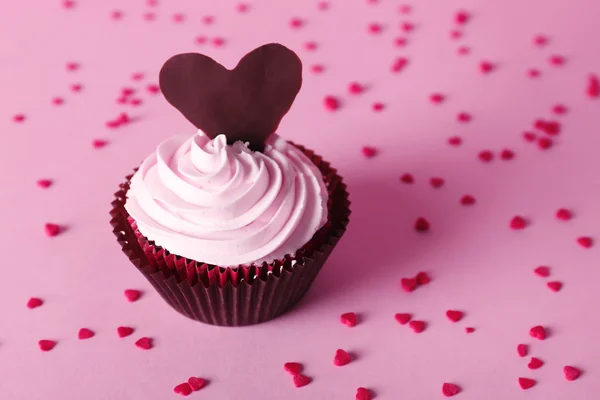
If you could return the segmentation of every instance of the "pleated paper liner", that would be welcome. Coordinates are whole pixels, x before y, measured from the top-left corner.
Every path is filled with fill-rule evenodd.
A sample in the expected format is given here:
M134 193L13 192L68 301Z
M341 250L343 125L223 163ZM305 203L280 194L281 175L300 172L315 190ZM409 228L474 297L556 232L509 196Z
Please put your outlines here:
M307 292L321 268L344 233L349 220L350 210L347 189L337 171L319 156L299 145L295 145L320 169L329 193L328 222L313 237L309 242L294 254L269 264L244 266L234 269L211 265L170 254L167 250L155 245L138 231L135 223L124 208L127 193L132 175L127 176L115 196L110 214L113 231L124 253L153 286L167 303L180 313L192 319L209 324L227 326L238 326L256 324L270 320L290 310Z

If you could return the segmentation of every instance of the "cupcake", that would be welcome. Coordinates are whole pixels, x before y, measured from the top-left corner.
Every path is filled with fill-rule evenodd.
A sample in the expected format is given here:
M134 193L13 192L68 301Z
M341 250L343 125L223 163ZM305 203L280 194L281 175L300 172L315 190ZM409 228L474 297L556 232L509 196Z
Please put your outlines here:
M336 170L312 151L285 140L275 133L282 117L288 112L302 84L302 64L295 53L280 44L266 44L247 54L233 70L228 70L207 56L193 53L175 55L166 62L160 72L160 87L167 101L177 108L199 131L190 135L177 135L164 140L121 185L112 204L111 225L125 255L148 280L168 304L187 317L210 324L232 326L255 324L272 319L291 309L304 295L345 231L350 213L347 189Z

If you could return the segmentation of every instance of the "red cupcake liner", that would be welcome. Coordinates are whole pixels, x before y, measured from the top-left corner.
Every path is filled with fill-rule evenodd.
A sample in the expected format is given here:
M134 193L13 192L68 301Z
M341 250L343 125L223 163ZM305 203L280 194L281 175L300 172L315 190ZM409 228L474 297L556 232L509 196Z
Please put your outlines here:
M307 292L321 268L344 233L349 220L350 210L347 188L337 171L319 156L299 145L294 144L318 167L322 174L329 193L328 222L313 237L309 242L294 254L269 264L242 266L235 269L216 266L185 258L171 254L142 235L124 207L132 175L127 176L116 193L110 214L113 231L123 252L159 293L163 299L177 311L192 319L209 324L227 326L238 326L256 324L270 320L290 310Z

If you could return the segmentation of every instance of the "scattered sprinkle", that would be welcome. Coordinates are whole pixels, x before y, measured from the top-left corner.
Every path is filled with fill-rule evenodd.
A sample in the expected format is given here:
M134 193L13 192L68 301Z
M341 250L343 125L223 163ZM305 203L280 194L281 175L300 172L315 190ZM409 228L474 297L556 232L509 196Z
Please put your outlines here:
M122 19L123 15L123 13L122 12L118 10L115 10L111 12L111 18L114 20L118 20Z
M562 115L566 114L568 110L566 106L562 104L557 104L553 106L552 111L553 113L558 115Z
M404 57L398 57L393 63L391 68L392 72L396 73L401 71L408 63L408 59Z
M324 99L324 104L325 108L329 111L335 111L339 109L340 107L340 102L336 97L332 96L326 96Z
M186 16L180 13L177 13L173 15L172 18L175 23L180 23L184 22Z
M338 366L342 366L346 365L351 361L351 357L350 356L347 352L342 349L338 349L334 358L334 365Z
M371 393L368 389L361 387L360 386L357 390L356 396L356 400L372 400L373 398Z
M51 179L40 179L36 181L36 185L41 188L49 188L51 185L52 187L53 182Z
M93 148L98 149L100 149L104 147L108 144L108 141L101 139L96 139L92 141L92 144Z
M493 71L495 67L491 62L487 61L481 61L479 65L480 71L485 74L489 73Z
M403 290L407 292L411 292L415 290L418 286L418 283L416 278L402 278L401 281L401 286Z
M503 160L511 160L515 157L515 153L511 150L509 149L505 149L501 151L500 158Z
M540 340L545 340L547 335L546 331L544 327L540 325L531 328L529 333L531 337L536 338Z
M154 84L148 84L146 87L147 92L153 95L158 93L160 92L160 88L158 85Z
M538 138L538 146L540 149L545 150L551 148L553 145L553 141L551 138L545 137L542 137Z
M527 356L528 352L528 346L525 344L519 344L517 347L518 356L523 357Z
M461 320L463 318L464 314L463 312L456 310L447 310L446 313L447 318L452 322L457 322Z
M122 326L121 326L117 328L117 330L118 336L121 338L129 336L134 332L134 328Z
M460 122L466 123L471 121L472 117L471 115L465 112L460 112L457 116L457 120Z
M425 321L413 320L409 322L409 327L416 333L420 333L424 331L426 327Z
M179 394L183 396L187 396L191 394L192 393L192 389L188 382L184 382L184 383L179 384L173 388L174 393Z
M66 65L67 72L68 71L75 71L79 69L80 67L80 65L76 62L68 62Z
M527 73L530 78L536 78L540 76L541 75L541 71L537 70L539 69L532 68L528 70Z
M356 326L357 322L357 315L353 312L349 312L341 315L340 320L341 323L349 327L353 327Z
M565 208L561 208L556 211L556 218L564 221L572 219L572 212L569 210Z
M220 37L216 37L212 39L212 42L213 46L218 48L224 46L225 42L225 39Z
M577 243L584 248L586 248L587 249L592 247L593 243L593 241L591 237L581 237L577 238Z
M78 338L81 340L83 340L91 338L94 336L95 336L95 332L87 328L81 328L78 332Z
M64 104L64 99L60 97L54 97L52 100L52 104L58 106Z
M236 8L238 12L243 13L247 12L249 9L249 5L245 3L239 3Z
M311 66L311 71L316 74L319 74L323 72L325 67L319 64L315 64Z
M380 24L376 23L370 23L368 26L368 32L375 35L380 33L383 31L383 27Z
M596 75L590 74L588 78L588 82L586 91L588 96L592 98L596 98L600 96L600 80Z
M385 107L386 106L382 103L380 102L376 102L372 104L372 107L373 111L378 112L382 111Z
M71 91L75 92L79 92L81 91L83 87L82 85L77 83L78 84L74 84L70 85L70 87Z
M455 17L454 19L457 24L462 25L466 24L469 21L470 17L469 13L463 10L458 10L460 11L456 12Z
M409 173L405 173L400 177L400 181L407 184L412 184L414 183L414 179L413 175Z
M466 194L468 195L463 195L460 200L461 205L465 205L466 206L475 204L476 201L475 198L471 195Z
M40 350L46 352L52 350L55 346L57 342L53 340L40 340L38 343Z
M411 319L412 318L411 314L405 313L396 313L394 317L395 317L395 319L399 324L404 325L408 323Z
M124 294L126 298L129 302L134 302L140 298L141 294L142 293L138 290L132 289L126 289L124 292Z
M365 89L364 86L357 82L351 82L348 87L348 89L349 93L354 94L358 94L362 93Z
M530 389L532 387L536 384L536 381L532 379L528 378L520 377L518 380L519 386L524 390Z
M403 31L408 33L409 32L413 31L415 29L415 25L413 23L409 22L403 22L400 26L400 27Z
M488 150L483 150L479 152L478 157L482 162L486 162L487 163L492 161L494 157L494 155L492 151Z
M566 366L563 368L564 376L565 374L565 379L569 381L573 381L577 379L581 374L581 372L578 368L571 366Z
M398 47L402 47L406 46L408 42L406 38L402 37L396 37L394 40L394 44Z
M29 299L26 305L28 309L34 309L43 305L43 299L33 297Z
M299 374L297 374L293 376L293 382L295 387L298 388L308 385L312 380L312 379L306 376Z
M463 34L462 31L458 30L452 30L450 33L450 37L453 39L457 39L461 38Z
M431 178L430 179L430 183L433 188L439 188L443 186L445 182L443 178L437 177L433 177Z
M361 152L364 157L368 159L372 158L376 156L378 152L376 148L369 146L364 146L361 148Z
M528 365L528 368L533 369L538 369L545 364L544 363L542 360L541 360L533 356Z
M195 377L191 377L188 379L188 383L190 386L194 391L198 391L202 389L206 384L206 380L202 378Z
M535 133L531 132L524 132L523 135L524 140L529 142L533 142L536 141L537 137L537 136Z
M475 332L475 328L471 327L465 327L465 332L468 334Z
M459 393L460 392L460 388L456 385L451 383L443 383L442 390L443 395L447 397L451 397Z
M62 230L60 225L52 223L46 223L44 227L45 232L48 237L52 237L56 236L60 234Z
M431 277L430 279L429 275L425 272L422 271L418 273L415 278L416 280L418 285L426 285L430 283L431 281Z
M212 16L204 16L202 19L203 23L207 25L210 25L214 23L215 18Z
M470 48L467 46L462 46L457 49L457 53L460 55L468 55L470 52Z
M537 276L545 278L550 276L550 268L547 266L540 266L536 268L535 267L534 272Z
M416 231L421 232L426 232L428 231L430 227L430 223L424 218L423 217L419 217L415 222L415 223L414 227Z
M443 94L439 93L434 93L430 95L430 101L435 104L439 104L443 102L445 100L445 96Z
M455 137L451 137L448 139L448 143L452 146L459 146L462 144L462 140L461 137L457 136L453 136Z
M295 29L300 28L304 25L304 21L302 19L298 18L292 18L289 23L290 27Z
M562 66L566 61L564 57L559 55L551 55L549 59L550 64L556 66Z
M309 51L313 51L317 49L318 46L316 42L313 41L309 41L304 44L305 49Z
M13 118L12 118L14 122L20 123L24 122L26 118L24 114L18 114L14 115Z
M295 362L286 362L284 365L284 370L289 373L293 375L295 375L300 374L303 370L303 365L299 363Z
M146 337L142 337L135 342L136 347L145 350L151 349L153 346L153 339Z
M546 36L540 35L538 35L534 37L533 41L535 45L541 47L547 44L548 43L548 39Z
M520 230L524 229L527 225L527 221L521 216L516 215L512 218L510 222L510 228L514 230Z

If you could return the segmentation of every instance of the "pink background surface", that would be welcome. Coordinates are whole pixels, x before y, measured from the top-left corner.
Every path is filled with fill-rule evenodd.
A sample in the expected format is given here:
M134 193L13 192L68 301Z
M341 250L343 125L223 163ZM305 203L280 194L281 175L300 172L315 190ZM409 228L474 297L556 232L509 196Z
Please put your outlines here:
M160 1L153 23L141 18L148 8L143 1L78 1L73 10L62 9L60 1L17 2L5 0L0 3L0 204L2 271L0 282L0 399L177 399L171 388L193 375L210 379L210 385L189 398L232 399L353 399L358 386L370 387L380 399L440 399L442 382L453 382L462 387L459 399L597 399L600 391L600 330L598 248L582 249L574 240L582 234L600 238L600 186L596 177L600 166L599 102L584 95L588 73L600 71L600 58L595 41L600 3L592 0L412 1L413 12L403 17L398 11L399 1L332 0L327 11L318 10L316 1L251 1L247 14L237 13L234 1ZM276 40L296 50L305 63L305 85L280 127L280 134L316 150L340 170L350 186L353 213L349 230L307 296L293 312L264 325L242 328L220 328L195 323L170 309L121 253L108 224L109 203L120 182L161 140L175 133L193 132L193 127L159 96L150 96L142 88L156 81L161 63L176 52L203 51L230 67L249 49ZM564 128L551 149L543 151L520 136L538 118L561 119ZM313 383L297 390L282 367L286 361L302 361ZM400 289L399 280L427 270L433 282L408 294ZM459 42L449 37L457 9L467 9L473 16ZM429 324L421 335L393 321L396 312L408 312ZM542 263L551 266L552 279L564 282L563 290L555 294L531 271ZM498 152L505 147L516 151L515 160L483 163L476 156L483 148ZM122 106L115 103L122 86L140 87L141 107ZM533 372L515 352L518 343L530 343L530 353L547 363ZM108 130L104 123L124 110L140 120L117 130ZM405 49L393 46L403 20L417 24ZM337 368L331 363L338 347L356 353L356 361ZM352 329L339 324L339 315L349 310L362 314L362 322ZM326 94L340 96L344 105L336 113L326 112L321 103ZM543 343L528 337L529 328L540 323L552 333ZM47 238L42 228L47 221L69 226L61 236ZM566 382L561 368L569 363L585 371L576 382ZM223 48L193 43L198 34L226 39ZM512 231L507 224L516 213L532 221L524 231ZM433 226L428 234L417 234L412 226L418 216L425 216ZM127 304L122 293L127 287L145 290L139 302ZM404 54L411 62L399 75L389 72L393 60ZM565 223L553 217L558 207L572 208L576 218ZM370 86L360 96L348 96L347 87L352 80ZM443 315L447 309L464 310L466 318L453 325ZM154 337L155 347L145 352L133 345L140 336ZM538 385L525 392L516 384L519 376L537 379ZM42 338L59 341L54 350L43 354L36 343ZM115 333L119 324L136 327L134 335L120 340ZM379 148L377 157L365 160L359 151L364 144ZM43 307L31 311L24 306L31 295L45 299ZM82 342L76 338L79 327L94 329L96 337ZM484 59L497 63L497 69L486 76L477 67ZM547 46L536 49L531 40L538 32L551 38ZM566 116L551 116L551 107L560 101L570 109ZM447 102L435 106L427 99L433 91L447 94ZM478 204L464 208L457 200L464 194L474 194ZM567 57L564 67L551 66L547 60L552 53ZM44 191L34 184L38 178L53 178L56 185ZM287 24L292 17L305 18L306 25L293 31ZM443 188L433 189L427 181L435 175L447 180ZM369 22L384 24L380 36L366 33ZM473 113L469 125L455 121L458 111ZM399 176L407 171L416 177L413 185L399 183ZM103 150L92 149L91 141L99 138L111 141ZM533 66L543 72L538 80L529 79L524 72ZM447 137L461 135L462 147L449 147ZM375 114L370 107L376 100L386 104L386 110ZM66 72L67 61L81 62L81 70ZM131 82L130 75L139 71L147 75L141 83ZM315 62L327 68L320 76L309 72ZM458 45L471 46L471 55L457 56ZM16 112L28 116L22 125L11 121ZM317 51L305 51L303 42L317 41ZM61 108L50 104L53 96L65 96ZM109 12L122 9L123 20L113 21ZM74 82L84 85L80 94L68 90ZM184 23L173 23L172 14L184 13ZM206 14L216 17L211 26L201 23ZM476 327L474 334L464 334L466 325Z

